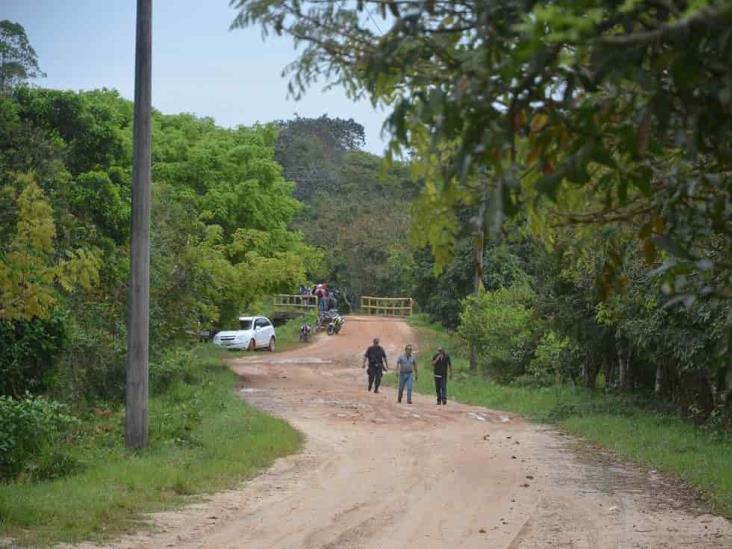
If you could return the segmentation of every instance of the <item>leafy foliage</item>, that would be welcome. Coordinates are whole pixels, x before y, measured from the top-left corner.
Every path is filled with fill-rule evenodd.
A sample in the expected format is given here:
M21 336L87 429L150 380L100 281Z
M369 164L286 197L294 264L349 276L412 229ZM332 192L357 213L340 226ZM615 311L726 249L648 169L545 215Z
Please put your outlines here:
M58 465L64 466L64 458L54 452L68 428L78 423L64 405L38 397L28 396L18 399L0 395L0 478L6 479L14 477L22 473L31 478L48 478L64 472L58 470Z
M304 206L295 219L294 227L301 231L306 241L322 250L323 264L313 274L328 280L329 284L339 290L343 299L342 308L348 309L360 295L406 296L411 288L413 263L411 250L406 237L411 217L410 202L416 192L404 165L396 165L385 171L380 158L359 150L364 140L364 128L355 122L321 116L313 119L302 118L280 123L275 156L283 165L285 175L295 182L295 195L302 198Z
M532 310L532 303L535 299L528 287L514 286L509 288L501 288L493 292L486 292L466 298L461 316L459 335L475 344L486 369L499 380L508 381L526 373L527 366L531 356L527 355L532 337L540 328Z
M319 79L345 86L353 96L365 96L389 110L390 156L408 153L423 190L416 212L418 243L432 247L438 268L449 269L465 249L466 228L484 227L475 207L490 202L491 238L499 238L506 216L525 218L537 241L550 250L538 252L543 271L526 266L536 277L537 307L567 345L565 357L588 386L593 386L600 371L624 389L639 385L680 395L681 386L695 386L696 401L708 400L718 407L730 392L728 377L732 344L730 301L732 286L732 177L730 148L732 128L732 4L727 0L709 2L645 1L480 2L476 0L348 3L289 0L238 0L234 27L260 23L266 31L289 34L302 49L290 69L292 91L299 94ZM671 342L662 355L649 350L654 333ZM665 385L675 377L677 389Z
M70 92L20 87L0 102L8 125L0 145L0 215L5 221L0 229L0 309L4 341L2 371L13 372L3 390L12 394L45 388L81 403L98 399L119 400L123 393L131 153L132 105L112 91ZM306 272L316 269L321 256L288 227L300 207L273 156L277 135L274 126L241 127L231 130L217 127L210 119L154 113L151 297L151 331L154 353L191 336L203 321L207 325L228 323L263 294L287 290L306 279ZM50 319L62 319L62 327L51 329Z
M22 25L3 19L0 23L0 94L6 94L14 86L31 78L44 75L38 66L37 54L30 44L29 40Z

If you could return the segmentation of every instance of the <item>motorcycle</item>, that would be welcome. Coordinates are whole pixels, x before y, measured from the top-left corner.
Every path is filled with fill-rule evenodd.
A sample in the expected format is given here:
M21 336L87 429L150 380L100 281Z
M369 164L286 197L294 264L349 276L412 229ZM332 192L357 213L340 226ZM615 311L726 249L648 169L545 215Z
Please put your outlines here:
M299 340L304 343L308 343L312 334L312 329L309 324L306 323L301 326L299 334Z
M338 334L343 326L344 320L340 315L336 312L335 316L331 318L327 326L327 334L330 335Z
M342 319L335 308L330 310L324 311L319 314L315 327L315 331L316 333L321 330L326 330L329 335L336 333L336 325L338 325L338 331L340 331L340 325L342 325ZM341 319L338 321L335 319Z

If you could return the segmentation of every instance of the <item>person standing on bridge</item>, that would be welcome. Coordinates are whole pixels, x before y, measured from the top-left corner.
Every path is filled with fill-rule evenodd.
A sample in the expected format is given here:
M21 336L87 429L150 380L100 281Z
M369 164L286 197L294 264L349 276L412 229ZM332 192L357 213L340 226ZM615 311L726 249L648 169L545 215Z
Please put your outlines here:
M445 352L444 348L440 346L432 359L432 363L434 370L434 376L437 399L437 405L446 405L447 380L449 371L449 377L452 378L452 365L449 355Z
M398 395L398 402L401 403L405 386L407 390L407 403L412 405L412 400L413 382L417 379L418 373L416 359L412 353L412 345L406 345L404 354L400 355L397 362L397 368L399 376Z
M386 354L384 350L379 343L379 338L374 338L372 346L368 347L365 353L362 368L365 368L368 362L368 389L370 392L373 385L375 394L378 390L381 383L383 372L388 370L388 364Z

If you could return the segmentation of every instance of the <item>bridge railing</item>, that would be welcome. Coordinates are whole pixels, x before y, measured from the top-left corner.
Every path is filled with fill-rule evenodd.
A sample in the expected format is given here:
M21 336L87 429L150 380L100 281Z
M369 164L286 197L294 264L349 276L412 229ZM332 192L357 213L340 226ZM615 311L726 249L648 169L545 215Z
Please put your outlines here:
M314 295L284 294L278 294L273 297L273 309L276 311L288 312L295 311L300 311L317 310L318 306L318 296Z
M367 296L362 296L360 302L361 313L371 315L390 316L405 317L413 315L413 299L409 297L394 298Z

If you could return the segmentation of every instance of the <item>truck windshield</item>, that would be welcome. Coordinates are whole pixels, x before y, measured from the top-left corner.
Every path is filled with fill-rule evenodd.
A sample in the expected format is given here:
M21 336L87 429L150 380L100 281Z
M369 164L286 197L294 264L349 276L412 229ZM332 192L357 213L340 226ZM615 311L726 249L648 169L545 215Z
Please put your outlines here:
M240 329L243 330L250 330L252 327L252 320L240 320Z

